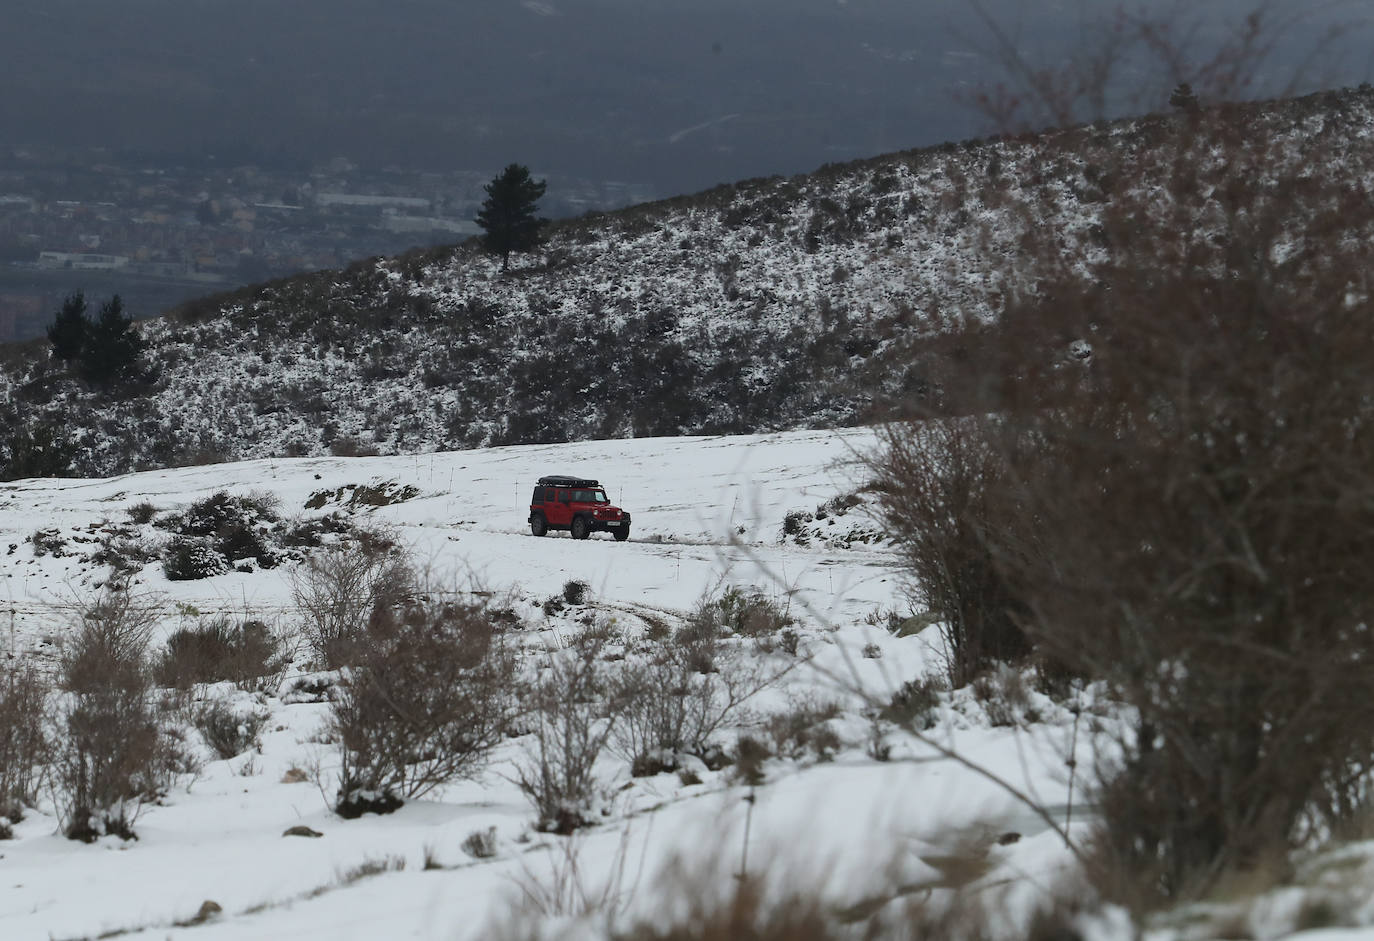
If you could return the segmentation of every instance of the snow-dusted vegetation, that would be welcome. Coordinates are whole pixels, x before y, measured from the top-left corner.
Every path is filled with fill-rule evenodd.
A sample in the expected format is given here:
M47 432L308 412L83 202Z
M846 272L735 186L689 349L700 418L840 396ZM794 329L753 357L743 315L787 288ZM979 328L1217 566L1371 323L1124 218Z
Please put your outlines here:
M1083 852L1095 820L1090 768L1114 752L1124 713L1100 686L1049 683L1035 668L1003 666L954 691L947 628L911 605L905 566L878 517L863 456L881 448L869 431L594 442L397 457L262 460L77 482L37 480L0 487L0 528L9 536L4 580L8 676L31 666L49 701L22 714L43 720L45 765L23 780L9 775L11 838L0 845L8 896L0 916L5 938L322 938L659 937L677 924L734 938L745 922L771 924L774 937L846 937L846 922L903 937L1037 937L1054 926L1097 940L1133 937L1128 910L1094 901L1065 835ZM1309 858L1276 890L1219 899L1151 922L1161 938L1240 930L1274 938L1304 926L1367 922L1357 897L1372 857L1358 842ZM74 805L67 768L73 716L102 704L99 685L117 674L109 658L73 681L90 624L131 626L143 663L142 714L119 713L122 735L99 740L118 757L140 728L156 736L128 790L109 790L104 805ZM551 468L600 477L638 522L634 541L530 536L526 523L529 482ZM206 551L227 559L204 578L170 579L165 565L177 533L209 514L246 521L260 548L230 562L213 541ZM422 705L425 717L462 719L456 739L359 738L360 731L415 730L404 711L378 717L367 678L382 677L387 702ZM329 622L361 644L329 667ZM374 645L398 635L421 645L399 659ZM465 642L446 651L443 624L456 624ZM401 634L378 611L408 612ZM346 585L326 606L310 590ZM3 755L7 776L23 757L11 746ZM11 681L0 707L22 706ZM502 732L478 735L477 714Z
M17 931L53 935L600 937L621 939L1270 937L1374 922L1358 891L1369 865L1371 730L1374 403L1374 90L1332 92L1292 101L1205 108L1180 84L1175 114L884 157L799 178L757 181L556 226L543 250L505 275L473 245L356 265L187 307L145 329L144 370L75 376L36 350L14 352L5 378L8 484L0 488L10 626L0 707L0 782ZM526 530L530 485L551 470L598 478L635 520L632 541L536 536ZM83 480L53 478L70 466L87 473L159 468ZM68 885L99 885L73 908Z
M985 364L938 341L957 328L1004 317L1046 273L1027 269L1026 241L1052 232L1064 264L1085 273L1101 251L1101 213L1110 195L1133 186L1163 185L1153 155L1183 118L1160 116L1038 135L951 145L827 167L805 177L763 179L554 225L543 253L519 259L508 277L472 243L305 276L189 306L145 326L147 384L96 390L69 376L38 346L11 352L0 377L10 427L52 425L72 448L77 473L107 473L204 461L290 455L412 453L496 444L691 433L730 433L855 424L899 402L985 380ZM1248 134L1292 141L1290 160L1334 172L1369 140L1374 98L1358 90L1246 107Z
M1004 692L947 692L939 633L911 625L896 559L874 533L857 454L874 444L867 432L522 446L424 457L287 459L161 472L79 483L33 480L0 489L0 524L12 543L4 572L7 650L65 691L53 691L50 746L57 757L71 750L69 719L86 686L63 679L71 672L82 624L127 622L107 605L115 581L129 590L135 631L146 631L150 713L120 720L156 732L168 746L135 791L77 809L61 775L23 787L12 839L0 845L9 901L0 917L5 938L95 937L107 931L152 932L158 937L498 937L523 918L552 938L614 914L621 928L660 913L677 880L659 878L675 862L712 895L727 890L742 869L823 891L827 906L879 905L948 880L983 879L990 887L1022 869L1039 871L1048 896L1009 895L1017 912L1052 899L1053 873L1069 863L1058 837L1004 791L901 731L905 722L959 747L1052 806L1066 826L1069 782L1061 749L1072 743L1073 715L1018 675ZM375 592L395 591L402 560L422 576L437 615L445 604L478 616L503 665L483 681L482 698L502 734L477 739L470 708L447 702L465 716L462 751L447 741L432 757L467 754L461 767L424 766L430 777L372 775L370 795L345 783L387 763L349 737L358 727L368 655L341 656L342 670L325 671L321 610L306 589L321 567L374 552L390 572L356 612L364 629ZM268 565L249 556L204 578L169 579L164 562L176 537L163 525L211 507L248 506L251 532L317 533L319 545ZM635 540L530 536L525 521L530 481L551 468L598 474L640 522ZM343 820L340 803L388 795L400 808ZM458 689L473 676L459 662L432 693ZM557 722L585 723L588 738L574 750ZM663 697L683 697L687 712L665 726ZM584 761L580 776L543 775ZM807 539L785 521L806 514ZM386 534L386 549L358 534Z

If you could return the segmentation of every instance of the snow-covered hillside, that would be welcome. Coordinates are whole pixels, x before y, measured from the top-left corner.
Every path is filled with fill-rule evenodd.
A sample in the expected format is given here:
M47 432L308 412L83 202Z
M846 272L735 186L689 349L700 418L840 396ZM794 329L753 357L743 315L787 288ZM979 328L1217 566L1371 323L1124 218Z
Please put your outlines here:
M253 695L223 683L194 691L267 713L259 748L223 761L196 741L204 765L138 816L136 842L108 836L89 846L62 838L52 804L42 801L0 846L0 935L7 939L95 937L122 931L159 938L486 938L511 925L522 891L553 892L575 854L579 890L598 897L610 879L609 909L627 920L656 913L665 889L655 875L676 858L715 888L727 888L741 865L823 890L826 902L841 906L908 898L913 886L944 883L940 863L956 850L987 858L986 879L1015 911L1043 903L1069 858L1046 824L985 779L872 718L871 701L886 702L904 682L941 670L934 631L904 636L891 629L907 611L896 561L865 514L861 454L874 443L868 432L587 442L400 457L269 460L86 480L29 480L0 487L0 530L8 547L1 589L11 655L50 664L73 628L72 608L91 600L110 570L91 561L103 530L183 508L220 490L274 496L283 515L345 514L394 528L402 543L457 591L491 591L517 613L520 654L531 670L593 622L612 625L619 657L643 648L654 625L677 625L703 599L729 585L758 587L795 619L791 646L739 640L741 653L778 675L716 736L727 751L741 732L768 738L771 718L821 708L827 745L770 758L755 793L728 766L632 778L627 762L607 752L596 767L606 795L602 823L569 839L534 832L535 814L511 780L530 749L529 735L508 739L485 772L390 814L344 821L328 809L339 758L319 733L329 705L283 695L309 667L303 652L277 688ZM1032 691L1024 706L1041 721L1014 714L993 728L984 705L965 695L937 708L937 737L1063 812L1068 713ZM133 591L160 607L157 637L221 611L291 629L291 564L171 583L154 561L133 578ZM528 492L535 477L551 471L596 476L636 519L632 541L532 537L526 526ZM415 495L384 507L348 506L348 487L372 482ZM572 902L538 916L553 937L567 935ZM591 586L583 604L547 606L574 579ZM464 841L495 828L487 859L464 852ZM757 793L745 862L746 796ZM794 510L803 539L784 538L784 520ZM314 839L282 835L299 824L324 835ZM858 493L857 505L835 512L834 498ZM207 900L222 911L191 925ZM139 539L166 538L144 524Z
M75 472L97 474L217 460L336 453L415 453L499 444L847 426L938 381L921 357L925 338L1000 315L1018 293L1034 289L1037 273L1021 271L1023 235L1052 232L1067 268L1083 273L1101 249L1096 223L1108 193L1130 188L1130 173L1182 118L1158 116L1127 122L889 155L796 177L758 180L552 226L544 253L521 259L508 277L472 243L310 275L190 306L145 327L150 386L101 391L73 379L40 348L12 351L0 375L0 416L13 428L49 427L75 447ZM1352 90L1246 107L1249 133L1291 139L1294 166L1362 174L1374 119L1374 91ZM975 368L953 360L945 371Z

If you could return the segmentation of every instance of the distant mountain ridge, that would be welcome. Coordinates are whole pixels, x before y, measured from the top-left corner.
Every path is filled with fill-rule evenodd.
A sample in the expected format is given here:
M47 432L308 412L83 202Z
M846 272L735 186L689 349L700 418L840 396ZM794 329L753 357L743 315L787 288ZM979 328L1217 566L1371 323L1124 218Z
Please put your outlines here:
M951 330L995 319L1012 291L1018 245L1030 229L1055 232L1067 260L1087 264L1106 182L1083 157L1085 141L1129 151L1147 150L1176 116L1153 116L1016 138L951 144L826 167L806 176L745 181L696 194L554 224L542 254L522 257L509 276L473 242L279 281L190 305L142 326L152 380L148 389L99 392L70 377L37 346L11 349L0 375L0 415L11 428L48 425L78 445L74 470L92 476L203 461L330 453L407 453L491 445L632 436L753 432L859 424L885 405L928 389L929 350ZM1368 87L1242 107L1254 134L1286 134L1338 169L1349 148L1369 148L1374 130L1374 91Z

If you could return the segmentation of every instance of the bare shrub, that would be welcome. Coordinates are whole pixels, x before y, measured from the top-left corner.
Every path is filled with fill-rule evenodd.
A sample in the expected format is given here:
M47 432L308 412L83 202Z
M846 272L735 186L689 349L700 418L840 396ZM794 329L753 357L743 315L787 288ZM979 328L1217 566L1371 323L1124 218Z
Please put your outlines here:
M1114 250L1095 275L1112 290L1111 317L1103 317L1099 289L1061 290L1060 318L1101 318L1080 393L1062 409L1025 416L1046 454L1007 497L1032 510L1048 537L1047 552L1003 559L1005 569L1028 601L1028 627L1055 659L1101 679L1137 710L1136 727L1099 795L1114 850L1144 870L1158 869L1163 893L1189 892L1226 869L1243 868L1297 839L1310 814L1337 816L1374 756L1374 706L1367 694L1374 595L1364 574L1374 562L1374 378L1367 367L1374 345L1368 325L1374 314L1374 211L1361 183L1374 168L1374 150L1366 145L1330 171L1314 170L1320 141L1253 137L1218 115L1179 134L1148 168L1165 184L1156 204L1121 197L1106 221Z
M753 735L741 734L736 741L733 757L736 775L743 785L756 786L764 782L764 763L773 756L767 744Z
M795 622L782 605L758 589L730 586L717 596L703 600L691 617L699 623L704 632L708 624L728 633L749 637L770 635Z
M738 650L723 648L720 639L708 634L691 645L673 644L663 646L647 658L627 661L609 681L609 697L616 720L612 733L612 749L631 764L632 775L643 776L677 768L679 754L706 754L711 736L737 715L747 701L776 678L776 672L771 673ZM699 671L703 659L715 667L711 673Z
M1085 935L1080 919L1086 904L1072 892L1052 887L1031 906L1015 904L1012 895L991 890L976 879L990 869L987 846L961 848L953 855L933 858L944 877L939 883L893 889L881 886L845 905L835 903L833 889L807 877L789 873L786 860L766 860L753 871L723 879L718 865L693 867L675 859L639 890L656 900L651 913L631 915L630 894L625 888L624 863L619 861L607 881L589 877L580 864L577 847L566 840L545 879L521 878L519 895L487 932L496 938L529 941L568 937L570 924L577 927L576 935L620 941L833 941L863 939L970 941L1016 938L1026 941L1076 941Z
M539 830L566 835L590 823L595 817L601 797L594 768L612 733L614 719L607 713L605 668L600 657L605 636L595 631L577 638L568 648L554 653L541 675L524 690L523 698L533 724L534 743L517 772L519 786L537 810Z
M49 727L50 717L49 684L45 677L32 667L11 661L0 667L0 816L13 823L21 819L24 806L33 804L45 769L51 758L53 744Z
M230 681L245 689L261 678L279 675L290 664L291 652L284 649L283 639L264 623L255 619L236 624L230 617L217 617L174 632L153 664L153 677L162 686L189 689L193 684Z
M391 872L404 871L407 862L403 856L392 855L384 857L368 857L362 862L348 869L339 871L336 878L336 884L342 886L348 886L365 879Z
M405 559L393 553L390 540L369 539L356 546L330 548L312 553L290 577L293 602L304 622L304 636L324 668L333 669L347 665L354 657L374 611L384 611L401 603L401 594L413 584L414 578Z
M953 687L961 688L994 663L1022 659L1031 647L1017 620L1024 606L994 561L995 539L1005 543L1024 538L1027 520L1000 516L1006 505L991 502L1008 472L1007 457L989 440L980 424L962 419L945 419L916 424L890 425L882 431L882 448L871 462L878 494L878 513L887 530L895 535L905 566L912 576L911 589L916 605L931 612L938 621L943 639L947 678Z
M262 729L270 718L270 713L260 709L245 710L236 708L224 698L216 698L196 705L191 712L192 724L220 759L227 760L250 750L260 748L260 737Z
M150 523L158 512L157 507L149 501L145 500L126 508L126 512L131 522L139 525Z
M107 593L82 612L75 636L63 653L60 682L68 694L60 711L61 738L54 764L64 830L69 838L90 841L108 833L131 839L140 801L153 794L168 781L167 747L152 698L151 678L146 663L148 639L156 617L154 608L124 593Z
M414 587L401 593L408 599L394 606L375 608L354 651L355 666L344 674L332 706L328 729L342 750L342 765L336 812L348 818L369 810L394 809L404 800L420 797L449 781L474 775L483 767L491 749L505 736L514 709L515 659L482 603L430 600Z
M469 856L475 859L486 859L494 857L497 852L496 827L492 826L484 830L475 830L469 833L461 845L462 850Z
M65 553L67 541L56 528L39 530L30 535L28 541L32 545L35 558L50 554L56 557L62 557Z
M1020 670L1004 666L995 671L983 674L971 685L975 698L982 706L991 724L995 727L1007 727L1016 725L1021 717L1025 716L1030 709L1029 694Z
M841 714L840 704L812 699L798 699L793 701L789 709L767 716L764 726L772 741L774 755L798 761L808 756L823 761L831 760L843 745L837 734L827 723Z
M1078 160L1101 169L1102 205L1092 249L1067 255L1056 233L1026 239L1003 316L1010 326L1001 361L1009 366L1000 417L976 424L998 472L981 491L988 510L972 542L1016 604L1014 619L1047 658L1098 681L1131 708L1129 728L1099 765L1099 854L1147 883L1155 899L1192 895L1224 874L1262 866L1313 833L1330 832L1365 789L1374 751L1374 701L1367 695L1374 599L1366 573L1374 563L1374 333L1374 202L1369 191L1374 148L1353 133L1368 111L1351 104L1328 111L1320 130L1296 119L1296 105L1221 106L1155 123L1148 148L1083 137ZM934 462L910 461L900 478L913 490L924 485L914 470L960 452L937 440ZM915 425L893 428L896 456L929 443ZM1343 142L1340 162L1326 156L1333 139Z
M691 669L701 673L711 673L717 670L716 655L721 648L720 641L726 635L750 636L763 644L771 643L774 635L795 622L790 614L774 600L756 588L744 589L730 585L718 594L705 594L674 635L675 646L682 650Z
M889 702L880 712L880 717L899 725L919 731L929 730L935 726L937 719L936 713L941 701L941 694L948 687L944 681L933 677L921 677L903 683L893 694Z

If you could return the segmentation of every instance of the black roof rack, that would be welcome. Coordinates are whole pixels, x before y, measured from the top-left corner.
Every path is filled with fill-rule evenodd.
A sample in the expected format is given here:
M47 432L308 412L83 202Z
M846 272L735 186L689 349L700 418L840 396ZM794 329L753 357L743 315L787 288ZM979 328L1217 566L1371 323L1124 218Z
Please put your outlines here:
M541 486L554 486L582 488L600 487L598 480L558 475L540 477L537 483Z

